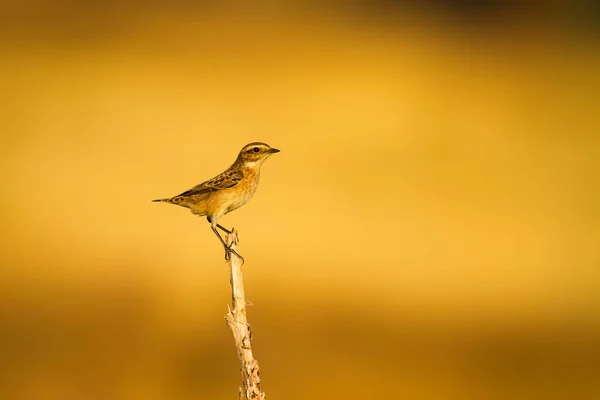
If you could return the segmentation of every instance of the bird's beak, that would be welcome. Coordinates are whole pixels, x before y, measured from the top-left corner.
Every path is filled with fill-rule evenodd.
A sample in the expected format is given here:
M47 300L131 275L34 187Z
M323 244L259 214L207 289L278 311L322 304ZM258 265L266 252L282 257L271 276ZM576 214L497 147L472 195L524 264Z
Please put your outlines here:
M275 148L271 148L270 150L269 148L269 153L276 153L280 152L280 150Z

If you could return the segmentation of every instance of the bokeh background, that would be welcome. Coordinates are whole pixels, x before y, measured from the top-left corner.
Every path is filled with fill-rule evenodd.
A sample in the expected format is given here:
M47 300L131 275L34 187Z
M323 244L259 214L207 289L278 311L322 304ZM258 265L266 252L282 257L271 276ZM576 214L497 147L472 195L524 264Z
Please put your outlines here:
M150 199L177 194L228 168L244 143L262 140L283 151L264 163L260 187L251 203L222 219L222 224L239 228L256 358L261 364L264 389L271 399L600 399L600 255L599 161L600 139L600 9L595 1L335 1L77 1L3 1L0 7L0 174L3 189L0 198L0 399L76 400L234 399L240 382L237 356L224 318L230 298L229 277L222 249L207 224L180 207L151 203Z

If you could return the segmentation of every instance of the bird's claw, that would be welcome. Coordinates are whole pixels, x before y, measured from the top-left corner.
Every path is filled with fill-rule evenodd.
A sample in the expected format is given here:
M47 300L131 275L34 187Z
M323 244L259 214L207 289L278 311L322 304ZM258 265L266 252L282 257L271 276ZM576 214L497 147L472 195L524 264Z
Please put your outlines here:
M245 263L244 259L236 250L231 247L233 245L229 245L231 246L225 247L225 259L226 261L230 261L232 253L236 255L242 261L242 265Z

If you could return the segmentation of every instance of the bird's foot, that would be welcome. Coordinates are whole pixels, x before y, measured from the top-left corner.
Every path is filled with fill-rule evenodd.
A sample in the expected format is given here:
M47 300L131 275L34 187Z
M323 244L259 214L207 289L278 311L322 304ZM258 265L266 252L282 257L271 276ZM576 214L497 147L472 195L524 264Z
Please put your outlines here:
M245 261L243 257L234 249L231 247L225 247L225 259L226 261L230 261L231 257L231 254L233 254L239 258L242 262L242 266L243 265Z

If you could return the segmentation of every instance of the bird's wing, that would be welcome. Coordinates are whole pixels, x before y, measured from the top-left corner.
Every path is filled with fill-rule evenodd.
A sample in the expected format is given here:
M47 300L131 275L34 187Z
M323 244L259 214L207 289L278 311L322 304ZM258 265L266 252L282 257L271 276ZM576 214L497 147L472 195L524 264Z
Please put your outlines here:
M183 197L202 194L220 190L235 187L244 176L242 170L232 170L230 169L209 180L198 185L187 191L182 193L174 197Z

